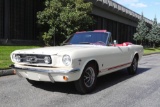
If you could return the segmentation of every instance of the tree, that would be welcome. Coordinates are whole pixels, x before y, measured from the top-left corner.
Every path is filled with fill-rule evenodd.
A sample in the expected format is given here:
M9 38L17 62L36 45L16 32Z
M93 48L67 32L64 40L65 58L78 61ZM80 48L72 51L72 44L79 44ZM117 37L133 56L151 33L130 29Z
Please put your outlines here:
M143 12L140 20L136 29L136 33L134 34L134 38L132 38L136 41L139 41L141 45L142 44L143 44L144 39L145 41L145 36L147 35L148 31L148 26L147 28L146 23L143 16Z
M146 37L146 38L149 42L153 44L153 48L155 48L155 44L159 42L160 42L160 29L157 23L157 20L155 16L154 21L152 25L152 28L151 29Z
M42 11L40 11L37 13L38 23L48 27L47 31L44 32L42 38L48 38L52 37L52 39L55 39L56 37L56 45L60 44L66 38L74 32L81 30L85 30L89 28L93 23L93 19L91 15L90 14L92 10L92 3L90 2L85 2L82 0L46 0L45 3L45 9ZM50 40L48 39L43 39L46 40ZM46 43L48 43L47 41ZM55 42L54 43L55 45Z

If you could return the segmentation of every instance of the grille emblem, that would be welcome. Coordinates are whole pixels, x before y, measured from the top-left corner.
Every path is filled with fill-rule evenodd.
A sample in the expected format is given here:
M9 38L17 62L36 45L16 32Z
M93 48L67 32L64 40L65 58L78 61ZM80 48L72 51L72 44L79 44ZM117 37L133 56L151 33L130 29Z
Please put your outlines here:
M37 61L37 57L35 56L26 56L26 61L32 63L38 62Z

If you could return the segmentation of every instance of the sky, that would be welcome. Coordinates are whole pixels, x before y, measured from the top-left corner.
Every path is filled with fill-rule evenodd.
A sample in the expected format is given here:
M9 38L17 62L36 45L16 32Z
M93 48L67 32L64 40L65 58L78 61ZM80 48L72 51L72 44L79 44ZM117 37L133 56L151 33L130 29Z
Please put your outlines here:
M131 9L131 10L136 12L137 13L141 15L143 12L144 17L145 17L151 20L154 20L155 16L157 18L157 22L160 23L160 0L112 0L126 7L127 8Z

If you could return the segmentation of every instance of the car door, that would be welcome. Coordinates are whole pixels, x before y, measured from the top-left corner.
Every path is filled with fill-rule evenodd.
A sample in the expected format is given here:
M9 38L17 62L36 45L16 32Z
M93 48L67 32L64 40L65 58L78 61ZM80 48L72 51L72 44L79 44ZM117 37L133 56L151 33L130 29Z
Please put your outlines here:
M106 46L103 50L104 54L102 58L101 59L103 66L101 67L100 68L101 73L99 74L101 75L115 71L121 69L126 66L130 64L129 60L130 58L129 47L127 46Z

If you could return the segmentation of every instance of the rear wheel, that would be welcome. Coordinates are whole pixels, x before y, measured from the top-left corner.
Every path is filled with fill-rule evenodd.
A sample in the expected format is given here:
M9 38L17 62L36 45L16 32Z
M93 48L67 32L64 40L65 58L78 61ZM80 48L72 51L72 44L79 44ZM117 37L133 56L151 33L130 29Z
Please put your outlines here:
M128 67L128 73L132 75L136 74L137 72L138 64L138 60L136 56L133 58L133 59L132 63L130 67Z
M75 82L75 86L77 90L78 91L83 94L90 92L94 89L96 84L97 78L97 70L95 66L93 65L95 64L88 64L83 71L82 75L81 75L80 79Z

